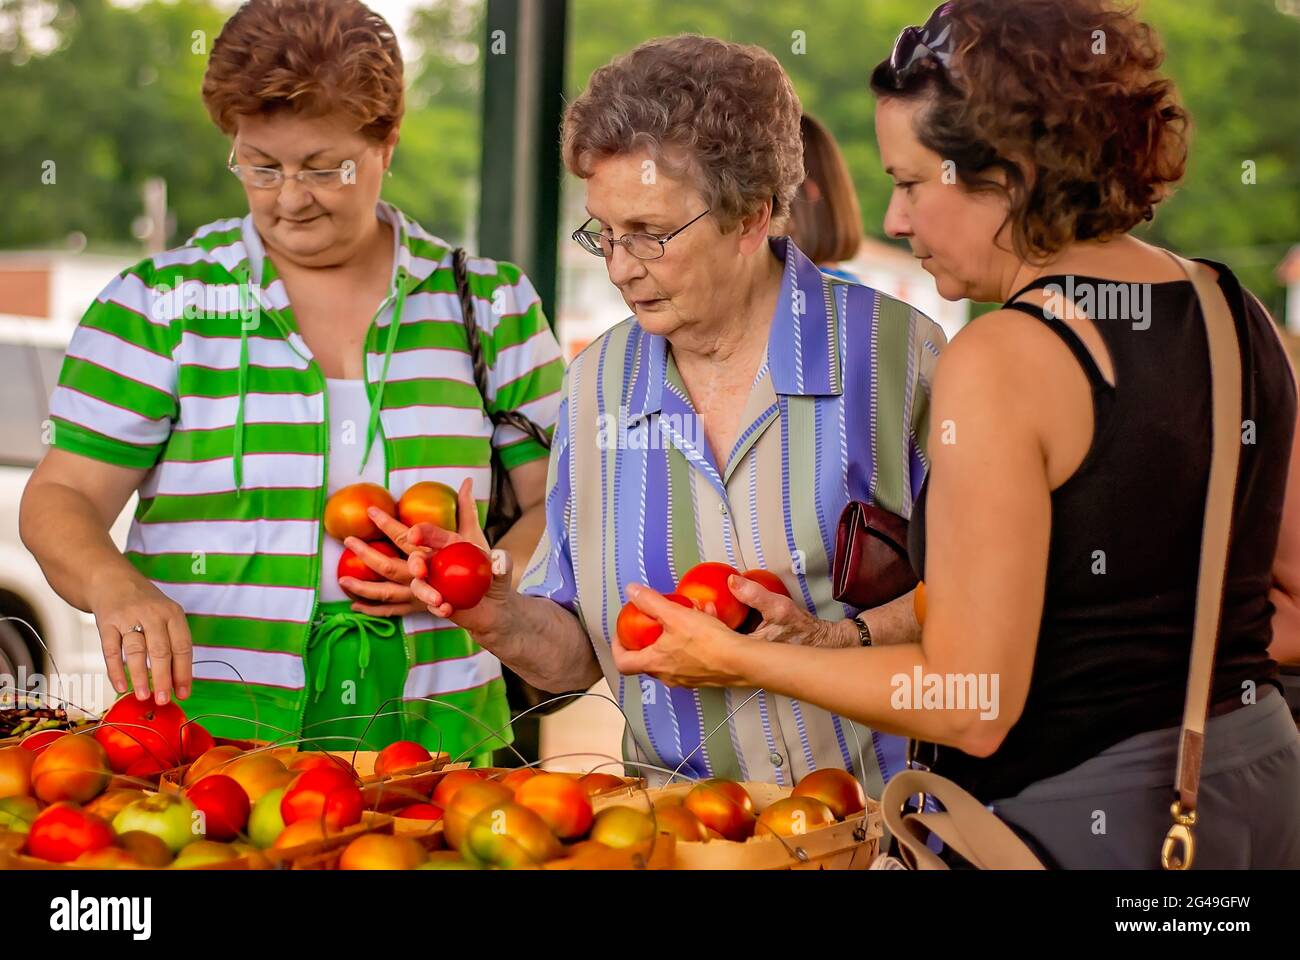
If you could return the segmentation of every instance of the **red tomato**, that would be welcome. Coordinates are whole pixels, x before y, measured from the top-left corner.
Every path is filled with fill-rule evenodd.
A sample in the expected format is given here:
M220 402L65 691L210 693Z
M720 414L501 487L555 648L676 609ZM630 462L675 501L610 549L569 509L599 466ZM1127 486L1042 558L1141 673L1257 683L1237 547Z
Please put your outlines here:
M790 593L780 578L775 574L762 569L745 570L741 576L753 581L771 592L790 597Z
M86 812L73 803L58 801L39 813L30 826L25 847L27 853L40 859L60 863L71 862L84 853L108 847L114 843L114 832L106 821Z
M432 559L428 581L454 609L463 610L476 606L486 593L492 582L491 562L489 556L474 544L467 541L457 541L439 550Z
M428 803L416 803L403 808L396 813L397 818L420 819L434 821L443 819L443 811L441 807Z
M181 737L183 758L185 762L192 762L196 760L215 745L212 735L200 724L196 721L185 722L182 728Z
M328 829L335 830L359 822L364 804L363 795L350 776L340 769L322 767L302 773L288 789L281 800L281 815L286 825L305 819L323 820Z
M350 549L345 549L340 557L336 573L338 580L347 577L369 582L378 582L385 579L383 575L374 570L368 565ZM376 541L369 544L373 549L390 557L397 558L400 554L388 541Z
M408 770L430 761L432 757L428 750L414 741L396 741L383 749L375 760L374 771L377 776L385 777Z
M186 719L184 712L173 700L160 707L151 699L139 700L132 691L120 697L104 716L94 735L107 752L111 768L118 773L123 773L145 758L153 762L151 769L165 770L182 764L184 760L181 728Z
M622 645L629 650L639 650L656 642L662 633L662 625L652 617L641 610L630 601L621 609L616 622L616 631ZM678 593L668 593L665 598L690 609L694 606L690 599Z
M44 730L29 735L22 740L20 744L25 749L38 753L45 749L50 743L67 735L68 731L62 730Z
M205 815L206 839L226 842L235 839L247 826L251 805L247 794L234 778L221 774L210 774L186 790L186 797Z
M679 581L676 592L692 600L700 610L705 610L707 602L713 602L717 616L728 628L734 630L742 624L750 608L734 596L727 585L728 577L739 574L731 565L715 562L703 562L690 569Z

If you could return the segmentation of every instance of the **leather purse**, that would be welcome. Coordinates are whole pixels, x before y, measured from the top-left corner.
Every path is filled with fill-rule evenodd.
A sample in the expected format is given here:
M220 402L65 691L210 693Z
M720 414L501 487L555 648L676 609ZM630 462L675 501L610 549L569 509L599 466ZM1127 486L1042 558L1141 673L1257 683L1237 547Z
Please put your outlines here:
M875 607L901 596L916 586L918 580L911 566L907 549L908 521L876 505L858 501L850 501L842 512L838 523L832 570L833 598L838 601L862 609Z

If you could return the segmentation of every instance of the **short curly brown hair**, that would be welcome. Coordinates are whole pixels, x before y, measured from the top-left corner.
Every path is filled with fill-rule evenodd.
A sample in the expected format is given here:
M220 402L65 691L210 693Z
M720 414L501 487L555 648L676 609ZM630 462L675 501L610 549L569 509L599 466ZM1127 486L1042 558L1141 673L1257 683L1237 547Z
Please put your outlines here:
M791 201L804 178L800 101L785 70L771 53L761 48L690 34L648 41L593 72L586 90L569 105L564 121L563 156L568 170L582 178L589 177L592 162L646 148L654 160L674 174L689 173L698 184L718 223L728 231L770 199L773 203L772 232L778 231L789 215Z
M916 122L919 142L954 164L959 181L969 189L998 191L1008 197L1015 252L1025 260L1045 260L1071 242L1114 237L1153 217L1155 206L1169 195L1185 170L1190 119L1178 102L1173 82L1158 72L1164 54L1154 29L1137 18L1135 10L1098 0L955 0L949 4L956 44L947 69L933 59L899 84L888 60L875 67L870 84L878 96L925 100ZM1005 173L1005 188L988 178L995 169Z
M240 116L287 110L307 117L343 114L370 140L382 142L399 124L404 111L403 63L395 34L385 19L357 0L247 0L225 24L213 47L202 86L202 98L212 119L223 132L233 136Z

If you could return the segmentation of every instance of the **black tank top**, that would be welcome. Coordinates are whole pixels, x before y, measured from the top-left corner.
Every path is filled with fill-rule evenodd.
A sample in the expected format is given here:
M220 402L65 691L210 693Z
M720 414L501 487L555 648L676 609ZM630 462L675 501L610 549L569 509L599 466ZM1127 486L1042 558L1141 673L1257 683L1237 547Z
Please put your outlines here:
M1210 393L1208 347L1198 301L1189 281L1152 283L1148 329L1137 330L1129 319L1093 319L1113 363L1115 387L1106 382L1087 348L1068 325L1035 305L1010 302L1005 306L1044 321L1068 346L1088 376L1095 408L1092 446L1074 474L1052 493L1050 543L1044 608L1028 695L1022 715L993 755L981 759L947 747L919 751L936 769L987 803L1014 795L1029 784L1067 770L1128 737L1181 723L1188 670L1199 552L1210 459ZM1268 597L1297 412L1295 382L1270 318L1224 265L1202 260L1217 271L1237 327L1243 363L1243 444L1236 491L1222 625L1211 703L1240 706L1245 682L1278 684L1276 664L1268 655L1273 607ZM923 579L926 488L913 509L909 545L914 569ZM1042 277L1011 298L1054 282L1066 288L1065 277ZM1108 281L1075 277L1075 285Z

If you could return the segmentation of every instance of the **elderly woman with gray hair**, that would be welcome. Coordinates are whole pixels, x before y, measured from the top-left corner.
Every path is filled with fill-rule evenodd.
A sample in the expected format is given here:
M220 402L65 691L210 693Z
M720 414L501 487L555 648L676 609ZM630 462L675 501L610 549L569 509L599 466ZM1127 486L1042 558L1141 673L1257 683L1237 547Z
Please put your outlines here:
M547 690L573 690L606 678L628 720L625 759L682 773L791 783L813 769L835 766L855 772L873 795L904 763L904 742L807 703L761 690L669 687L650 676L623 676L615 665L616 620L638 584L667 594L687 571L704 560L774 573L788 597L736 576L721 585L762 616L754 637L823 647L917 641L911 594L866 612L833 600L830 577L836 521L849 499L872 502L907 517L925 474L929 373L945 340L937 325L907 305L871 289L826 276L782 233L792 199L805 177L800 130L801 105L782 66L765 50L697 35L649 41L599 69L566 113L564 162L585 183L587 219L572 235L587 253L601 258L632 314L586 348L568 370L549 468L546 532L516 593L504 568L484 601L470 610L454 610L423 580L424 558L412 559L412 592L435 613L453 619L528 681ZM437 550L458 535L425 526L412 529L411 540Z

